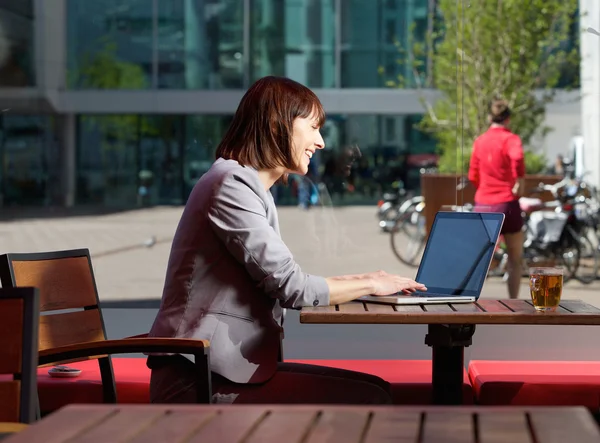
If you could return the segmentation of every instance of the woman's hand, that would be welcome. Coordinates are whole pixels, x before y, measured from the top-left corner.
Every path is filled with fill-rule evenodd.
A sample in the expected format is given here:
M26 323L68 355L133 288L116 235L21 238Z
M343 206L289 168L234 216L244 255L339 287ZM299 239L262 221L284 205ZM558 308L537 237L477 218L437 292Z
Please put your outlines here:
M373 295L384 296L394 294L400 292L407 294L419 291L425 291L428 289L423 285L411 279L388 273L384 271L371 272L365 276L371 280L373 287Z
M410 279L387 273L384 271L325 278L330 290L330 299L329 304L334 305L344 303L366 295L384 296L399 293L403 293L408 294L417 291L424 291L428 289L425 286Z

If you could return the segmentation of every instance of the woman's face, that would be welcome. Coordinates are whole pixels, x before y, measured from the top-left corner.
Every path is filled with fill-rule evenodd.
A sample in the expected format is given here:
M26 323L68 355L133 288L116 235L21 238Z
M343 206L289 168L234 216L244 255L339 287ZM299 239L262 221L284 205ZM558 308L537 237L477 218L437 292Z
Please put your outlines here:
M292 148L296 162L297 168L287 172L305 175L308 171L309 163L316 150L324 148L324 141L320 133L318 123L316 118L312 116L307 118L296 118L293 123Z

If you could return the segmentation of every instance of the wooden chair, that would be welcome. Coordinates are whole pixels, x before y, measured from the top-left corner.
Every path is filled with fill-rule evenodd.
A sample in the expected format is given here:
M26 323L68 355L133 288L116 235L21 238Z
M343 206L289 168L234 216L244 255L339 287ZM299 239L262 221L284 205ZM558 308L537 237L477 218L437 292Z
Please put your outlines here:
M21 427L17 423L32 423L38 418L37 397L37 364L38 352L39 292L37 288L22 287L24 288L0 288L0 344L0 373L3 377L0 381L0 422L11 422L9 423L0 423L0 433L4 433L17 431Z
M205 340L170 338L149 338L144 335L108 341L99 301L90 255L88 249L78 249L38 253L9 253L0 256L0 280L3 287L36 286L40 291L40 310L44 315L40 316L39 331L39 365L44 365L92 359L98 360L99 374L92 374L92 381L101 379L104 403L117 403L117 392L111 355L129 353L173 353L194 355L198 378L198 403L210 403L212 395L209 358L209 342ZM80 386L70 385L74 390L82 386L82 380L78 380ZM147 379L147 371L143 376Z

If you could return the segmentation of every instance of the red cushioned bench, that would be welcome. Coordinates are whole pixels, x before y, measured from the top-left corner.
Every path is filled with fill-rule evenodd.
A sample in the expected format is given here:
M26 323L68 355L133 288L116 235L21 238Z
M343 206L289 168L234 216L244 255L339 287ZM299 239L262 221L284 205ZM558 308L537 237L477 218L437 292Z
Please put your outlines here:
M600 362L591 361L494 361L472 360L469 365L468 372L474 392L476 402L483 405L519 405L584 406L595 409L600 408Z
M427 360L287 360L285 361L321 365L363 372L378 376L388 381L392 387L393 400L395 404L430 404L432 388L431 381L431 361ZM53 378L48 375L48 368L38 368L38 381L41 411L45 414L71 403L102 403L102 390L97 360L90 360L76 363L69 363L68 366L82 369L81 375L74 378ZM111 358L115 375L118 403L149 403L150 370L146 366L146 358L116 358ZM463 385L463 403L472 404L474 400L473 391L466 370Z
M97 360L89 360L80 362L68 363L67 366L81 369L82 373L78 377L70 378L56 378L48 376L48 367L38 369L38 392L40 403L40 409L43 415L54 411L68 404L77 403L103 403L103 396L99 368ZM149 403L150 369L146 368L146 358L118 358L112 357L112 363L116 382L117 398L119 403Z
M326 366L362 372L378 376L389 382L391 385L393 404L414 405L424 405L431 404L432 386L432 365L430 360L290 360L286 359L286 362L294 362ZM474 402L473 390L466 369L463 378L463 404L470 404Z

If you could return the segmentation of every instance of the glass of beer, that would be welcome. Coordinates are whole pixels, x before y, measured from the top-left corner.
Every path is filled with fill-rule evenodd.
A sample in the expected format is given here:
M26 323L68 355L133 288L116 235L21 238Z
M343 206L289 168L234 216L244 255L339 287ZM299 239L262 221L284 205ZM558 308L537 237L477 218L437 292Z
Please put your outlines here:
M556 311L561 299L563 283L563 269L555 267L535 267L530 269L530 291L533 305L537 312L552 312Z

